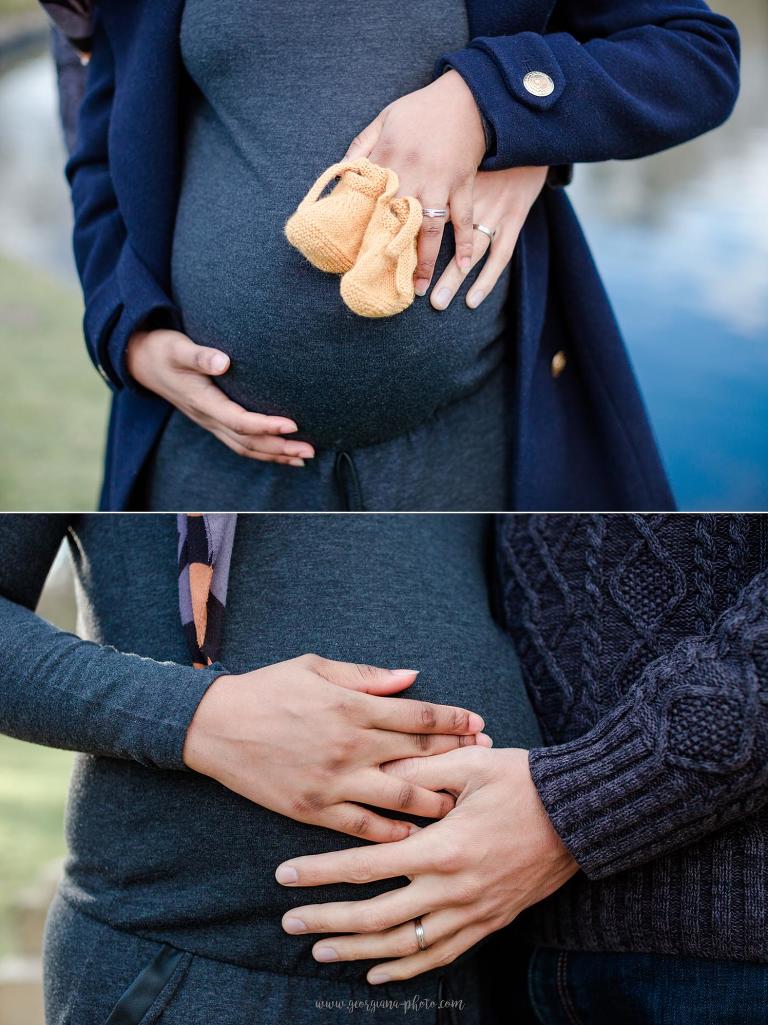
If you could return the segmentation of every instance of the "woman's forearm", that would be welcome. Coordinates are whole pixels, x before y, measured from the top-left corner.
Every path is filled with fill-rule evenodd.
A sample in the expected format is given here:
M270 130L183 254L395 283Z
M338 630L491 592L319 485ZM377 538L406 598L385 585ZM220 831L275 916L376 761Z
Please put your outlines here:
M4 598L0 599L0 640L3 652L3 667L0 677L0 732L26 741L93 754L132 759L144 764L169 769L184 769L182 754L187 728L204 693L221 672L156 661L90 642L55 628L28 609Z

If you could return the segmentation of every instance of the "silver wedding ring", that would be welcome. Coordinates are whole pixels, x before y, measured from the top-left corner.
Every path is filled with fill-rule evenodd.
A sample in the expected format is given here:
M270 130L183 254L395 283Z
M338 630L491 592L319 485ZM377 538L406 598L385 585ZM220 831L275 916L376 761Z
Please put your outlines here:
M447 217L449 212L448 208L423 208L423 216L431 218L438 218Z
M486 235L492 243L496 233L496 230L479 223L473 224L473 229L477 230Z
M414 919L417 942L420 950L424 951L427 947L424 930L422 923L421 916Z

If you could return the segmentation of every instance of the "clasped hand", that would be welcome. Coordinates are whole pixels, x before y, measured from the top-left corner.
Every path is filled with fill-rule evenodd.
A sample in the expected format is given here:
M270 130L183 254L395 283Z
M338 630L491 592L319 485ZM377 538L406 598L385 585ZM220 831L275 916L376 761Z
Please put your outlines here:
M276 880L286 886L305 887L345 882L360 883L406 876L410 883L368 900L297 906L285 914L282 927L291 934L323 933L328 935L315 944L312 955L321 962L373 959L380 961L366 975L370 984L404 980L449 963L491 933L509 924L521 911L552 893L577 871L577 865L560 840L548 818L530 776L526 750L473 747L428 757L406 759L384 767L394 776L422 789L449 793L457 803L444 817L398 842L289 859L277 868ZM426 949L420 949L414 922L420 916Z
M255 803L293 819L378 842L399 840L417 828L407 821L384 816L375 809L385 809L417 817L438 818L453 807L453 798L381 770L381 765L413 753L442 753L462 746L491 743L482 732L483 718L470 710L393 696L413 685L417 671L389 669L339 662L309 654L239 675L224 675L215 680L201 700L188 730L184 750L185 764Z

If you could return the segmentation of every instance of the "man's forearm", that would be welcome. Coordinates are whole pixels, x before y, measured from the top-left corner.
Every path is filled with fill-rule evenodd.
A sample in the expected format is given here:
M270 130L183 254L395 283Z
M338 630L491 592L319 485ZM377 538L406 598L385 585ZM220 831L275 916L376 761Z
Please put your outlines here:
M648 665L634 693L583 737L554 747L536 749L529 754L532 777L554 827L588 877L596 879L627 869L679 848L761 808L768 798L768 572L758 574L706 637L686 639L669 654Z

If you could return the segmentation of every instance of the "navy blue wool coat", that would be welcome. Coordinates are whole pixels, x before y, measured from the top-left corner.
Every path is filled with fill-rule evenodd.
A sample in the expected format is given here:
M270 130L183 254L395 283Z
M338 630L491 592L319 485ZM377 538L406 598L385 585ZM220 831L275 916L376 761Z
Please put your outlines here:
M738 91L738 36L733 25L697 0L467 0L471 43L437 61L436 75L448 62L465 78L496 139L481 167L488 170L527 165L556 166L578 162L640 157L682 142L719 125L730 113ZM170 289L170 257L180 177L183 69L178 40L184 0L101 0L86 93L81 110L77 145L67 168L75 213L74 248L85 297L84 329L90 355L114 391L101 507L112 510L130 507L136 482L171 409L131 380L123 359L130 334L142 325L182 326ZM515 421L515 456L510 471L514 509L639 510L672 508L673 501L622 340L583 235L563 189L547 188L532 210L518 244L510 293L510 342L517 366L509 402ZM549 96L532 95L522 84L527 72L545 72L556 86ZM553 378L550 361L560 349L568 356L565 372Z

